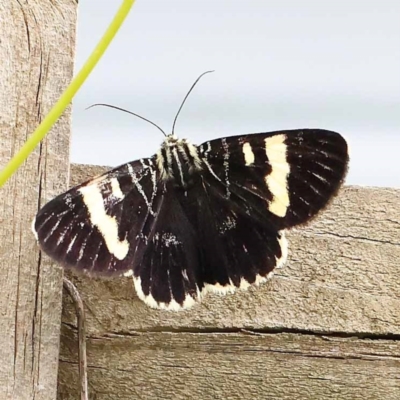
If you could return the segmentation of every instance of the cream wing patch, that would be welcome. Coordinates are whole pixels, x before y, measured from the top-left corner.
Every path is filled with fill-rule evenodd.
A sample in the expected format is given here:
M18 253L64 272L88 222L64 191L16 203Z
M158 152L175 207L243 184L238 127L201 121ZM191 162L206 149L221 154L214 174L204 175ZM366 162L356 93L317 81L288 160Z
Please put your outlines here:
M220 283L210 284L206 283L203 289L205 293L209 292L221 295L224 295L228 293L234 293L236 289L236 288L232 281L230 279L228 284L223 286L224 285L218 284Z
M142 289L141 278L133 276L133 280L135 289L138 296L143 302L152 308L156 309L160 309L170 311L179 311L187 309L192 307L196 302L194 298L187 294L183 303L184 304L180 304L172 298L169 303L161 302L157 302L151 294L145 295Z
M280 258L276 258L277 263L276 268L282 268L286 262L287 261L288 253L288 243L284 231L280 231L280 237L278 240L281 250L281 256Z
M95 183L91 185L82 187L79 190L82 196L83 201L88 209L91 223L97 227L103 238L110 253L114 255L117 259L122 260L125 258L129 250L129 244L127 240L120 241L118 234L118 226L116 218L111 216L106 213L103 201L103 197L99 188Z
M285 143L286 135L280 134L282 135L276 135L265 139L265 149L268 160L271 166L271 173L265 177L265 181L269 189L273 196L272 200L269 204L269 211L278 216L283 217L285 216L289 205L288 178L290 171L290 166L287 161L287 147Z
M252 150L250 143L246 142L245 142L242 147L242 149L244 156L246 166L254 164L255 158L255 156Z
M111 181L112 194L117 198L121 200L125 197L121 190L121 188L117 179L116 178L112 178Z

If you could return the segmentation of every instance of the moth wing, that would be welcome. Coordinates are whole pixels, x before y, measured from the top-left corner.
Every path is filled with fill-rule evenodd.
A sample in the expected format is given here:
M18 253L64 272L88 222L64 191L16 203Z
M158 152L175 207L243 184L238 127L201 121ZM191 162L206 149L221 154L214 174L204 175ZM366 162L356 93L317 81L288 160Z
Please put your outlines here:
M91 275L115 276L124 274L132 270L135 260L140 257L146 246L144 238L151 229L160 206L161 196L159 197L158 170L153 159L149 158L125 164L71 189L48 202L38 213L33 223L33 230L41 248L51 257L65 266L79 270Z
M220 293L233 292L236 288L246 289L251 285L257 285L263 282L271 276L274 268L282 266L286 259L287 253L287 245L283 232L279 232L269 224L251 217L235 199L227 198L225 186L210 174L204 173L201 178L202 182L187 193L187 200L183 195L180 200L184 204L185 212L196 227L199 255L205 290Z
M145 303L154 308L177 310L189 308L199 299L203 288L203 281L199 254L197 233L177 197L177 193L169 180L164 191L163 203L148 239L147 245L142 258L135 266L133 273L134 284L138 295Z
M252 214L268 221L279 230L307 222L326 206L337 192L345 177L349 160L347 144L344 138L336 132L317 129L304 129L300 130L282 131L245 135L213 140L202 144L199 148L200 157L204 160L208 171L226 187L226 196L233 194L240 198L245 207L249 207Z

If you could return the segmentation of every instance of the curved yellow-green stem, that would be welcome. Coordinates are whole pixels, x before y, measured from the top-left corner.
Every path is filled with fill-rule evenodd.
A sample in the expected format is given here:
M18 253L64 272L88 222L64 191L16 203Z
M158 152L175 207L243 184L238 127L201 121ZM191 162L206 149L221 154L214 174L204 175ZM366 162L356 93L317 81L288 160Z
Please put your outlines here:
M113 39L129 12L135 0L124 0L111 23L101 39L79 72L71 82L60 98L30 137L28 139L20 150L9 162L0 173L0 188L5 183L25 160L44 137L64 111L69 104L76 93L85 81L104 53Z

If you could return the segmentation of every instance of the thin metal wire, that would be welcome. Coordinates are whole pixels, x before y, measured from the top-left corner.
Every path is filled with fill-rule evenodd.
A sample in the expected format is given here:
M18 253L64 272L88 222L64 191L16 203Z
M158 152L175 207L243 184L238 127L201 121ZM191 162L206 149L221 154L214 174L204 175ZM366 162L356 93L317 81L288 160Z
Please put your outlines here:
M79 292L73 283L65 277L63 279L63 285L72 299L74 303L77 318L78 340L78 360L79 380L80 400L88 400L88 389L87 366L86 343L85 320L85 315L83 303L79 294Z

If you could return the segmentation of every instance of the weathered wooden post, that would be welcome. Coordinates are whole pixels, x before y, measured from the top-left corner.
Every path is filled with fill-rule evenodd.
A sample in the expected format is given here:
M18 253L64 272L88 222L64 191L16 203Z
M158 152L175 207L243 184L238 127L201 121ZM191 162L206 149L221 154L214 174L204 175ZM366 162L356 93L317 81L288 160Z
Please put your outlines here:
M1 281L0 300L0 398L22 400L26 399L47 400L56 399L60 327L62 278L62 269L50 264L47 258L40 256L30 226L33 217L43 202L66 188L69 172L70 110L67 110L47 137L6 185L0 189L0 277ZM31 0L27 1L4 1L0 3L0 169L21 146L59 97L70 81L73 74L77 0L57 0L53 1Z

